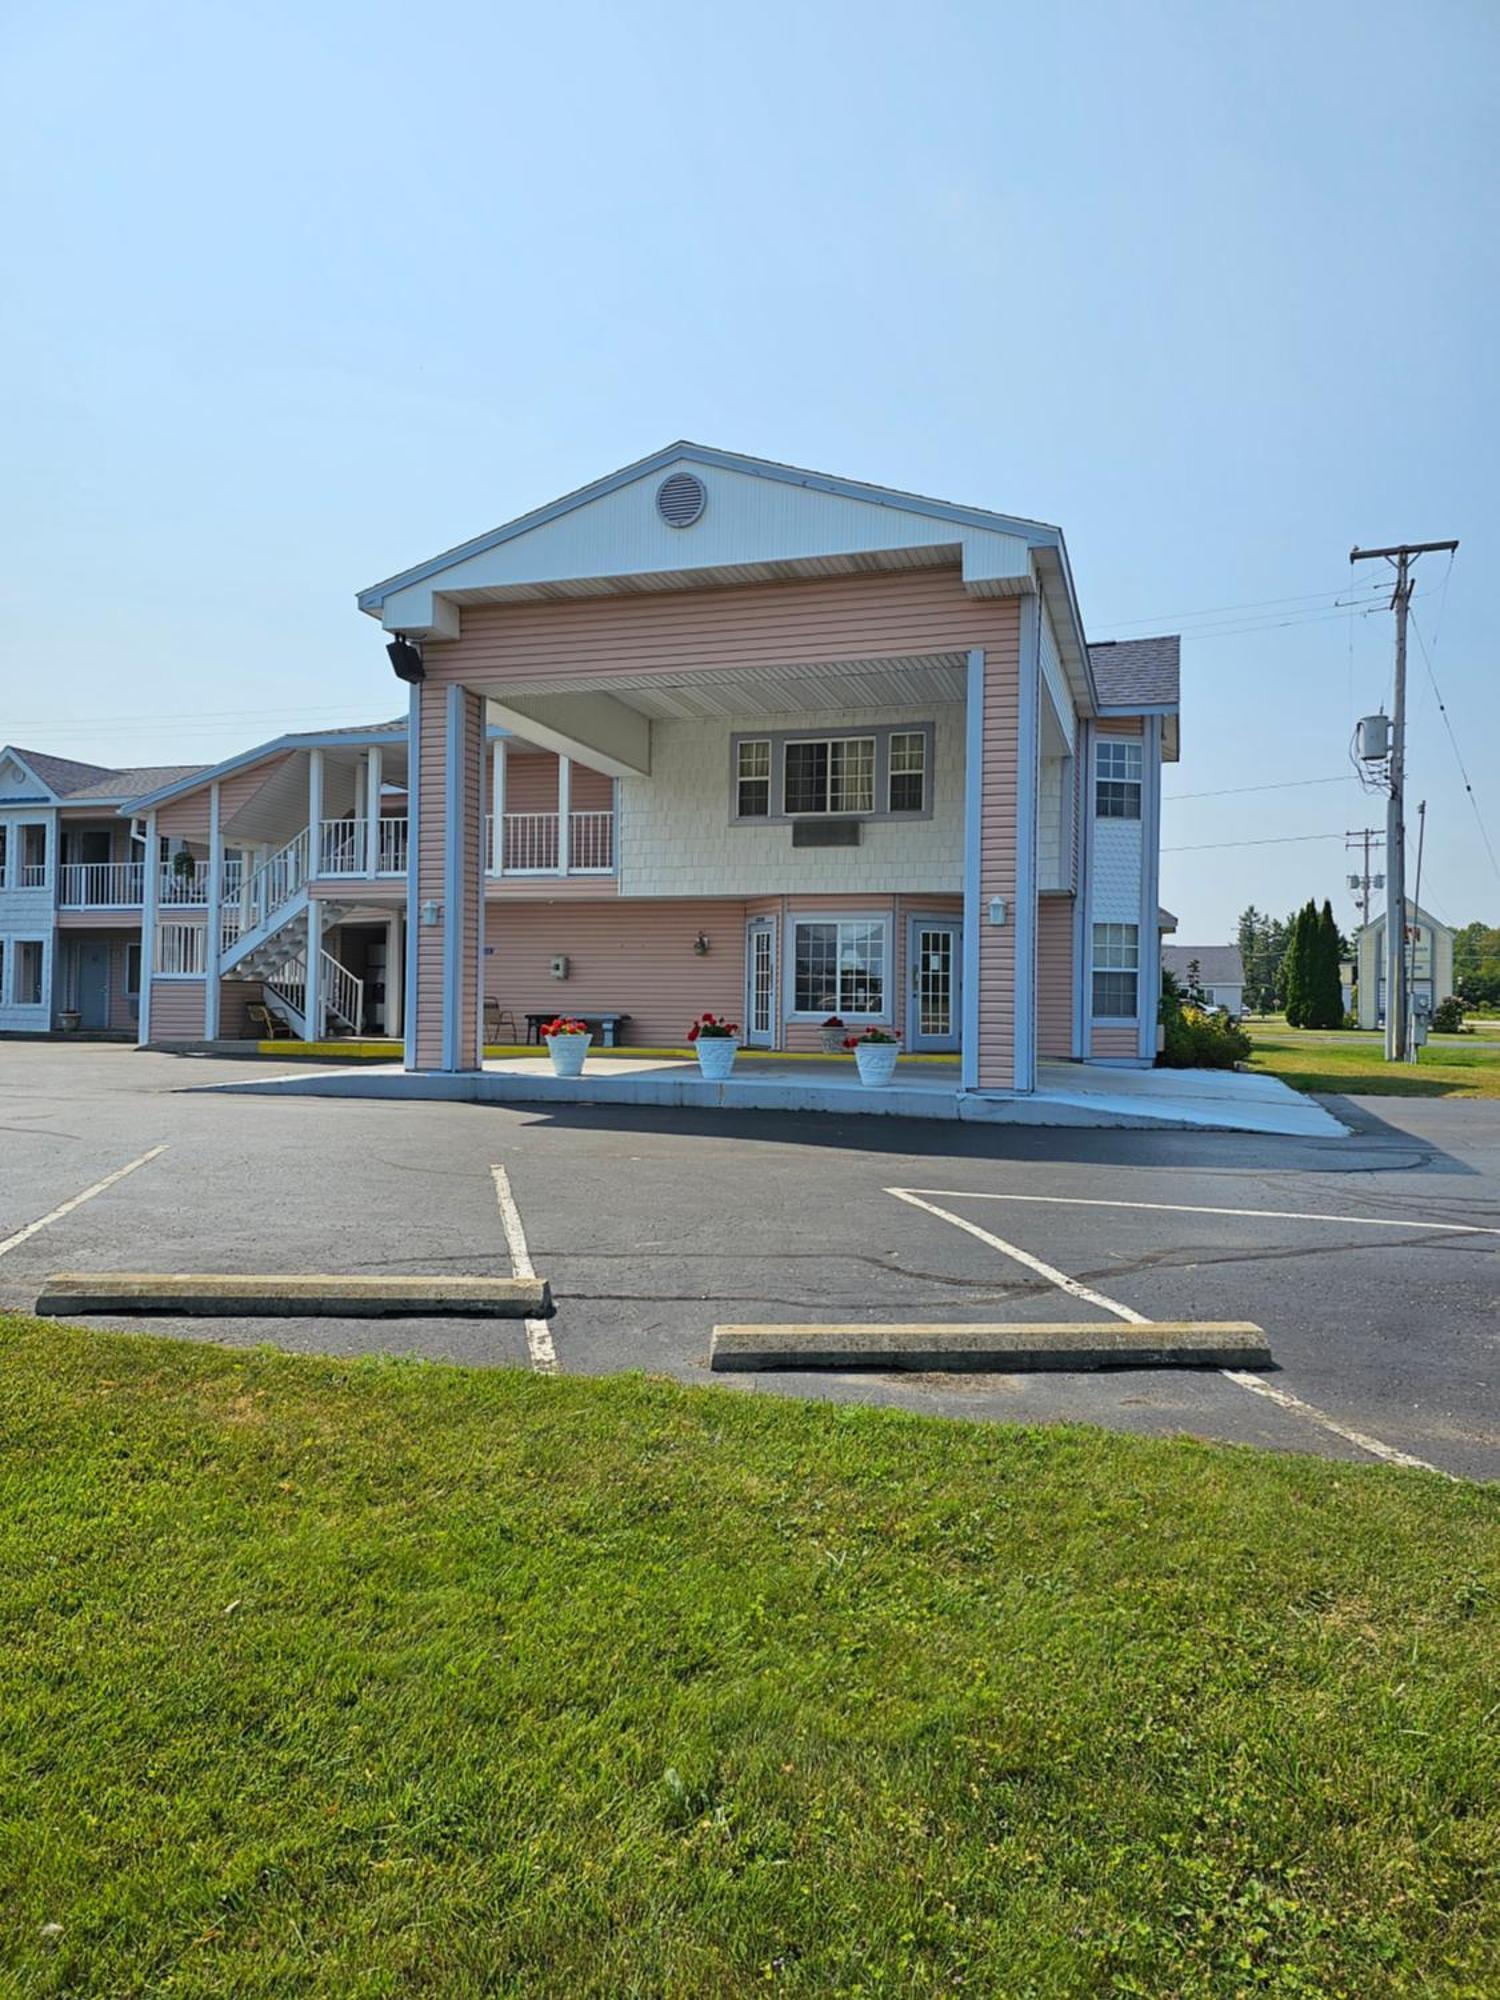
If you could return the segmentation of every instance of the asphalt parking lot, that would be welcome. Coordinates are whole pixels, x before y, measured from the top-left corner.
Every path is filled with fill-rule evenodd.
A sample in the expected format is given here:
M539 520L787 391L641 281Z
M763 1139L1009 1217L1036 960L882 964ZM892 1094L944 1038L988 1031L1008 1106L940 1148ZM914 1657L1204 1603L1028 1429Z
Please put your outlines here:
M1357 1135L1341 1141L939 1125L917 1121L229 1096L195 1087L246 1075L242 1064L107 1046L0 1043L0 1309L29 1310L45 1277L59 1270L509 1274L522 1254L551 1282L557 1310L550 1322L171 1320L164 1332L343 1354L393 1350L462 1362L587 1372L645 1369L739 1393L788 1393L898 1404L961 1417L1033 1422L1072 1418L1157 1434L1178 1432L1351 1459L1408 1458L1464 1478L1500 1477L1500 1103L1419 1099L1346 1103ZM1002 1376L708 1375L711 1328L722 1321L1098 1319L1102 1312L1155 1319L1255 1319L1267 1330L1277 1366L1251 1378L1187 1370Z

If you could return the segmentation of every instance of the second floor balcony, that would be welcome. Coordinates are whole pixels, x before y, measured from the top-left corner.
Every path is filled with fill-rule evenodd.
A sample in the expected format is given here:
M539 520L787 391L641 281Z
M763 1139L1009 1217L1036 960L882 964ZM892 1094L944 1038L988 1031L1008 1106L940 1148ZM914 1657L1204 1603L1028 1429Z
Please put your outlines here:
M60 870L58 902L62 909L116 909L141 907L144 899L145 864L141 861L112 861L85 863L64 863Z
M574 811L566 815L566 848L563 843L563 815L553 811L502 814L502 851L496 854L494 816L485 816L486 873L491 876L611 875L615 868L614 812L609 810ZM375 869L368 868L369 832L365 822L349 819L322 821L316 874L321 877L405 876L408 861L409 821L404 815L380 820Z

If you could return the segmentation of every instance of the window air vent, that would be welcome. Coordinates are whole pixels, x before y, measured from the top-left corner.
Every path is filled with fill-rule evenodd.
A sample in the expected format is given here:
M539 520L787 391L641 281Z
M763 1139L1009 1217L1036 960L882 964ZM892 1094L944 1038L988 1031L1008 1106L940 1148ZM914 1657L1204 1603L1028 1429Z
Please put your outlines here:
M679 472L668 477L657 490L656 502L659 515L669 525L678 529L690 527L702 516L706 505L706 490L701 480L691 473Z
M816 818L795 818L792 823L792 847L852 847L860 844L860 822L856 819Z

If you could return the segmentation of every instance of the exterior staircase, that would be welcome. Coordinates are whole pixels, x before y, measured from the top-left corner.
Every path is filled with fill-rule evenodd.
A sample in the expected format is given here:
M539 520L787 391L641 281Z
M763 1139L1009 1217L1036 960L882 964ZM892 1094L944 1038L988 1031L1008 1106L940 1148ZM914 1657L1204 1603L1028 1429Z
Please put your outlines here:
M304 829L241 880L237 894L221 910L218 974L261 982L264 999L284 1015L299 1037L306 1040L361 1033L363 1017L363 983L327 951L319 950L319 1020L310 1023L307 1014L307 975L310 914L308 829ZM354 905L318 899L323 925L340 923Z

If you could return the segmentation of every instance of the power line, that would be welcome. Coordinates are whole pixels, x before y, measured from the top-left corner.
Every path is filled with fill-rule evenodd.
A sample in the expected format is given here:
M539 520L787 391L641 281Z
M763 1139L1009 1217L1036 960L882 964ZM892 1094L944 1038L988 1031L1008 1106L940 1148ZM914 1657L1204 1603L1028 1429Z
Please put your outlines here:
M1350 585L1345 584L1314 592L1207 608L1199 611L1177 612L1127 620L1105 621L1103 629L1118 629L1161 622L1204 618L1289 605L1307 604L1339 598ZM1372 594L1378 594L1379 586L1371 586Z
M1345 837L1340 833L1313 834L1210 843L1192 843L1182 846L1160 849L1163 853L1211 851L1217 849L1253 847L1274 844L1291 844L1338 839Z
M1279 790L1355 782L1353 772L1331 777L1269 783L1188 794L1163 794L1163 803L1216 798Z
M1418 642L1437 703L1483 843L1496 876L1500 880L1500 863L1481 814L1473 786L1469 777L1448 710L1436 681L1432 660L1415 618L1409 620Z

